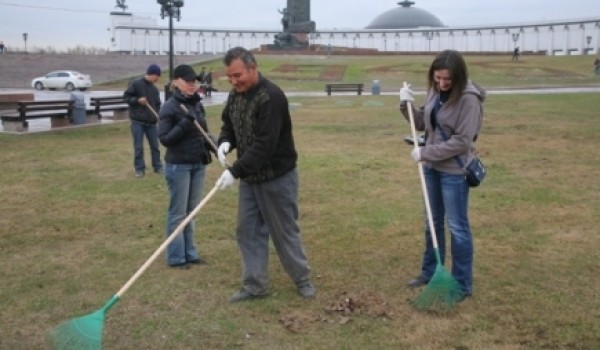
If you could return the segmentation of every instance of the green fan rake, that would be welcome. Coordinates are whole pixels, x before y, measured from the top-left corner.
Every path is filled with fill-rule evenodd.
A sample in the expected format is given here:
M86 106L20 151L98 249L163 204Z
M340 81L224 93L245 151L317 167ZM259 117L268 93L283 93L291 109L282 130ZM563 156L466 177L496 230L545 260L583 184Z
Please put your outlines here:
M50 340L54 349L67 350L100 350L102 347L102 338L105 315L120 299L122 296L136 281L166 248L197 214L200 210L218 190L218 186L214 186L213 188L196 207L178 226L152 255L138 270L117 293L108 300L103 307L90 314L67 321L57 327L50 332Z
M430 205L429 198L424 175L422 163L418 161L418 167L424 199L433 246L437 263L436 269L431 279L419 296L412 303L417 309L427 311L440 311L442 312L451 310L454 306L464 298L464 296L458 283L442 264ZM410 100L407 105L414 147L418 147L417 137L412 106ZM404 81L404 87L409 88L408 84Z

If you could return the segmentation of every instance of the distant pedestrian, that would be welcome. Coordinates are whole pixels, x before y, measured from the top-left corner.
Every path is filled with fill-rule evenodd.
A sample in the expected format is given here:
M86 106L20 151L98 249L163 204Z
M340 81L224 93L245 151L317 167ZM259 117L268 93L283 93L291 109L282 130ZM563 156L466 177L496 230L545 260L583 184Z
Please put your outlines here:
M518 61L520 53L520 51L519 47L515 47L514 51L513 52L512 61Z
M0 54L4 54L5 49L5 45L4 45L3 41L0 41Z
M159 92L155 84L159 80L161 73L161 69L157 64L152 64L147 68L145 76L132 81L127 89L124 93L124 100L130 107L131 130L134 146L134 161L135 177L139 178L144 176L146 167L144 159L143 139L145 134L148 141L151 152L152 164L155 173L163 174L163 167L160 158L160 153L157 132L157 125L158 119L154 113L159 111L161 104Z
M206 67L203 66L201 69L200 73L196 76L196 80L201 84L204 84L205 82L205 77L206 71L205 73Z
M197 82L198 80L199 86L197 90L197 93L202 97L206 96L206 84L205 82L206 68L204 65L201 69L201 70L196 77Z
M596 75L600 75L600 60L599 58L595 58L597 59L594 62L594 70Z
M212 75L212 68L210 68L208 72L204 75L204 82L205 86L206 96L210 97L213 90L212 84L213 80Z

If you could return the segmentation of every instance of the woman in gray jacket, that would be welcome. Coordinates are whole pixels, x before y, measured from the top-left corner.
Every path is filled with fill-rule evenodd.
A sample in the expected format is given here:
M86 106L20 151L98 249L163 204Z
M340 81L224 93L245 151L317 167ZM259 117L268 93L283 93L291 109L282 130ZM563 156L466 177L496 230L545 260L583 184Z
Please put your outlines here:
M482 104L487 92L469 80L467 68L463 58L456 50L445 50L438 54L429 68L427 92L424 106L417 108L412 106L416 130L425 131L426 145L412 150L411 155L414 160L423 162L423 168L441 259L444 263L445 251L444 223L446 218L451 236L452 274L461 287L464 297L470 296L473 291L473 241L468 216L468 207L469 187L465 177L465 172L460 163L468 164L473 157L475 149L474 145L482 124L483 109ZM408 283L410 287L419 287L427 284L435 272L436 262L428 221L425 219L425 247L420 275ZM408 119L407 101L414 102L413 93L408 86L400 90L400 112Z

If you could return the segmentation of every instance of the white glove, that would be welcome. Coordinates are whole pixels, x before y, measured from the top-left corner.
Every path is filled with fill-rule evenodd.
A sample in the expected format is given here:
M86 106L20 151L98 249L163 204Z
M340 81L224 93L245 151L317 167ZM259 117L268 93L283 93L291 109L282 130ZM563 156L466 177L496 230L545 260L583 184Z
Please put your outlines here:
M230 171L231 170L225 170L217 181L216 184L221 190L226 188L234 184L235 180L235 179Z
M399 94L401 102L406 101L414 102L414 92L410 89L411 85L409 83L408 87L402 87Z
M414 160L415 162L419 162L421 159L421 151L419 147L415 147L411 152L411 156Z
M226 155L230 150L231 144L228 142L224 142L219 145L217 154L220 162L223 167L227 167L228 165L226 157Z

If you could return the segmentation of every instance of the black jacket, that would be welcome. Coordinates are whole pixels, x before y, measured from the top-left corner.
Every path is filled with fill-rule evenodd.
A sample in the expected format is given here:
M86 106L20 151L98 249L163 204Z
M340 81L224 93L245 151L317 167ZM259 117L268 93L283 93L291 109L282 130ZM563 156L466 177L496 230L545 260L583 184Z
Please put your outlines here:
M245 93L239 93L233 90L229 93L227 102L222 114L223 125L219 139L219 143L230 142L232 147L237 149L237 160L230 169L233 176L251 183L258 183L268 181L283 175L296 167L297 156L292 131L292 125L287 98L281 89L261 75L258 84Z
M181 105L183 104L187 109L189 114L194 116L203 129L208 133L208 129L205 117L205 111L197 93L190 97L186 97L180 91L175 90L171 97L164 103L160 111L160 119L158 127L158 136L161 143L167 148L165 156L165 162L173 164L193 164L200 163L207 164L211 162L210 152L211 148L210 143L206 140L193 122L185 117L185 113Z
M136 101L141 97L146 97L150 106L152 106L157 113L161 106L161 102L159 92L155 85L142 77L131 82L123 96L126 103L130 106L130 110L129 114L132 121L148 124L156 124L157 120L155 116L146 105L141 105Z

